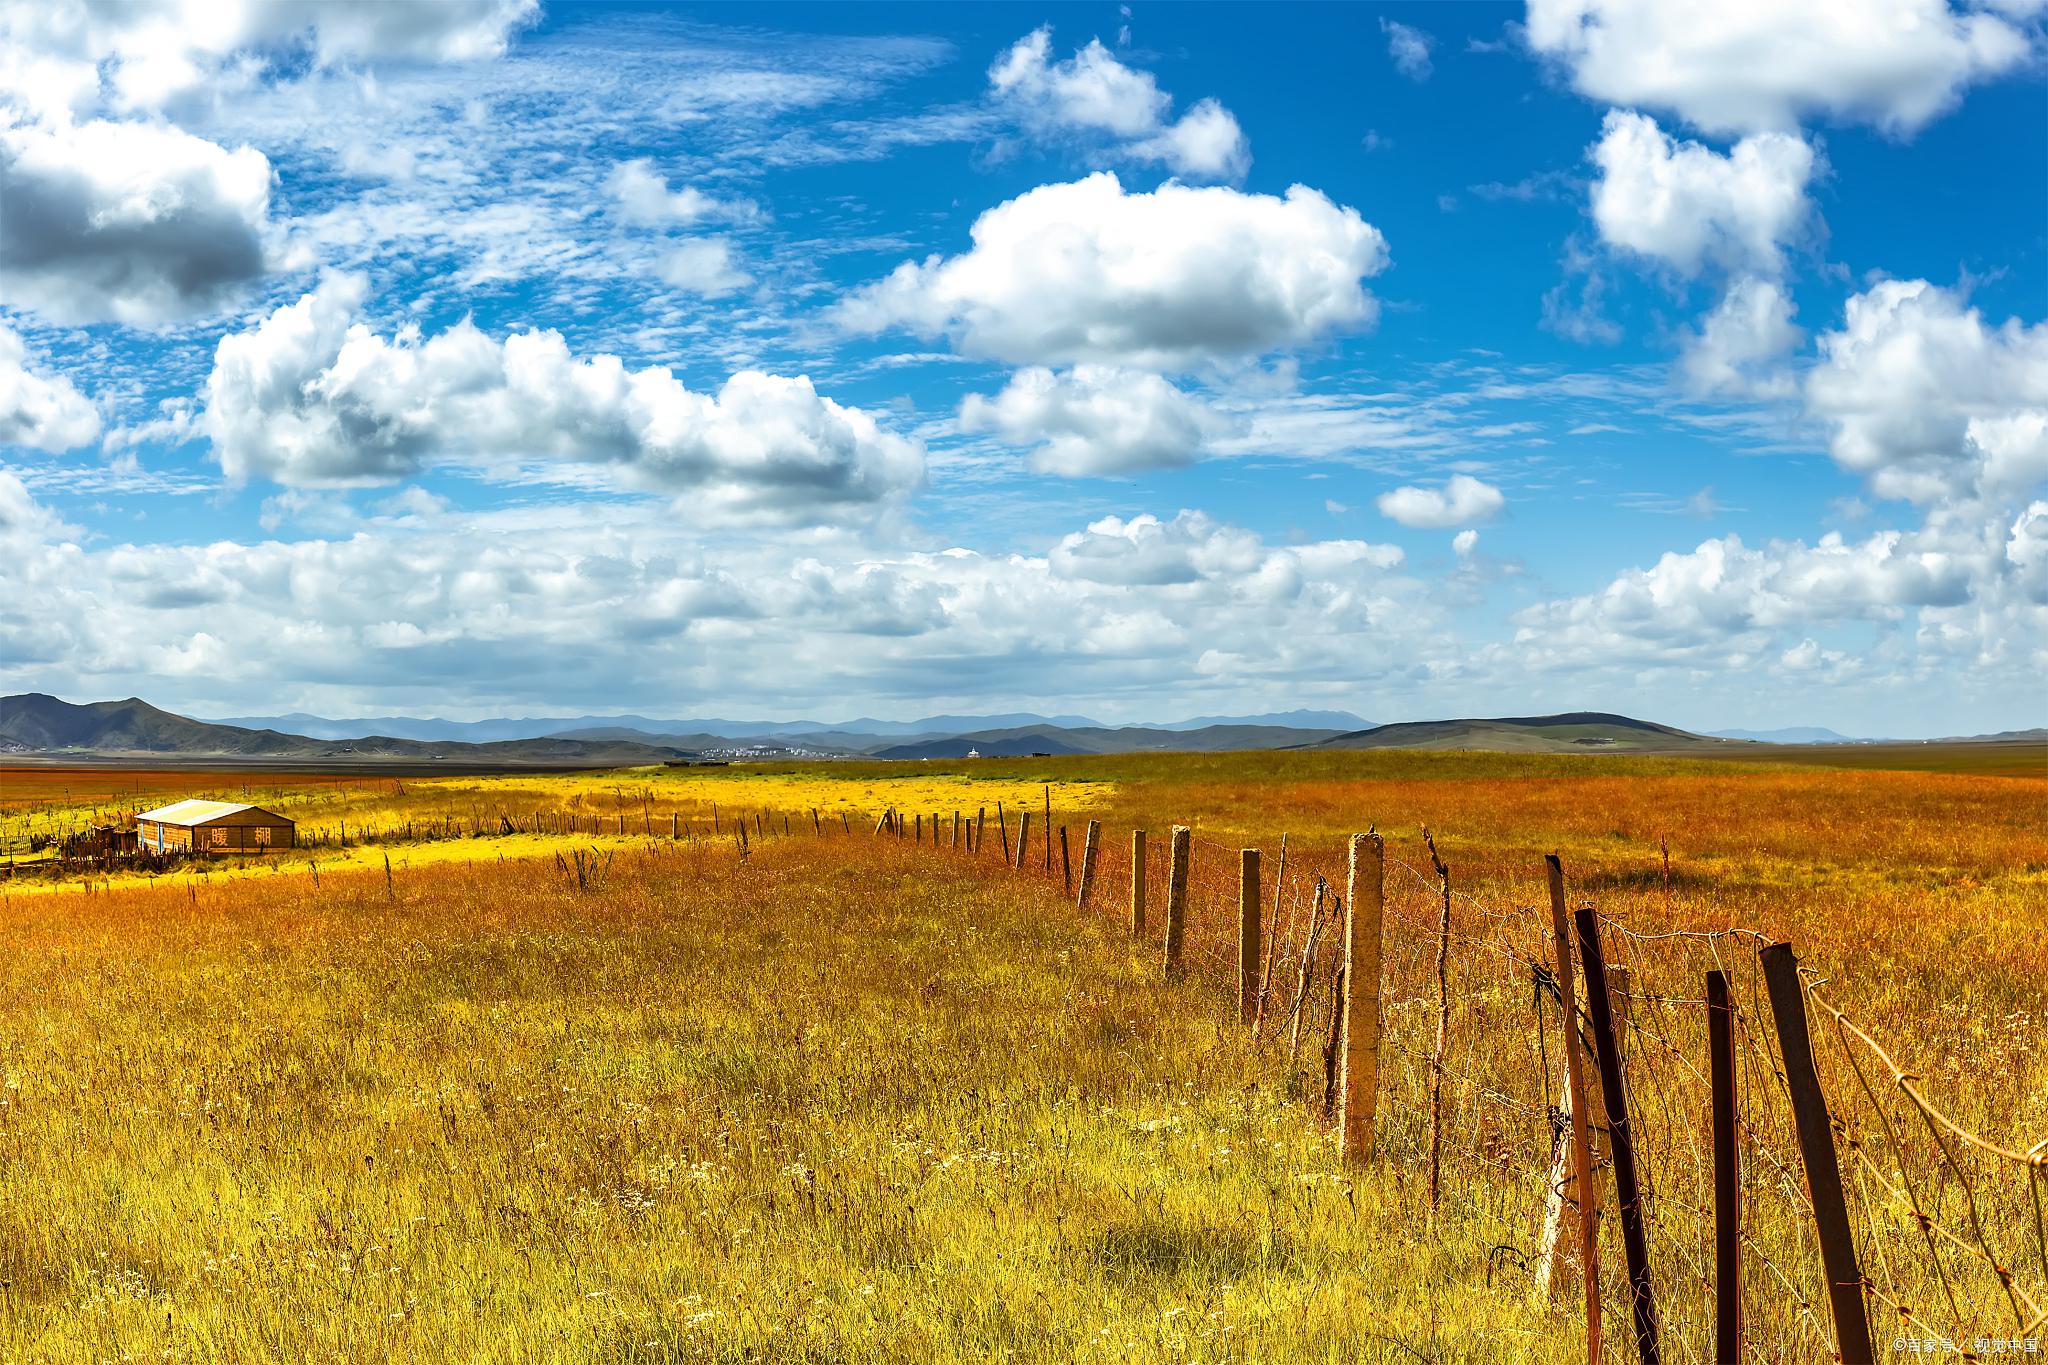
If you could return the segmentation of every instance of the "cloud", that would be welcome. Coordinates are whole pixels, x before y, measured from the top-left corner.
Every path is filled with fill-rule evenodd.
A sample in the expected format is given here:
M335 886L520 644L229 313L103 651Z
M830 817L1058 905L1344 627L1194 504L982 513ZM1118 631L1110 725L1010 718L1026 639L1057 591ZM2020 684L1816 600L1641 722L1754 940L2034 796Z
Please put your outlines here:
M731 243L723 238L702 238L679 243L662 256L657 268L660 278L679 291L710 297L722 297L752 282L753 277L738 267Z
M1425 31L1381 17L1381 31L1387 35L1389 56L1398 72L1410 80L1418 83L1426 81L1432 73L1431 52L1434 42L1433 38Z
M1658 0L1529 0L1525 32L1531 49L1561 65L1580 94L1607 104L1665 109L1705 132L1728 135L1794 130L1808 117L1867 123L1906 136L1956 104L1967 85L2012 69L2027 59L2031 40L2018 26L1996 15L1952 9L1946 0L1866 0L1853 4L1734 0L1709 6L1668 4Z
M1179 175L1225 180L1240 179L1250 167L1249 145L1234 117L1217 100L1203 99L1176 122L1168 122L1173 101L1150 73L1124 66L1099 40L1092 40L1064 62L1050 58L1050 28L1041 27L1012 45L990 66L990 91L1027 125L1045 136L1093 135L1113 139L1117 152L1135 159L1162 162Z
M1284 198L1170 183L1150 193L1126 193L1113 174L1099 173L1073 183L1044 185L983 213L972 228L973 248L963 255L904 263L884 279L854 292L835 312L844 327L868 333L901 327L926 336L948 335L961 352L1026 365L1101 363L1170 371L1297 346L1338 330L1371 327L1378 304L1361 282L1387 265L1386 240L1353 209L1341 208L1316 191L1295 185Z
M1912 612L1962 608L1971 598L1974 584L1999 574L2002 547L1896 530L1879 532L1858 543L1831 532L1814 545L1793 541L1750 547L1734 535L1704 542L1691 551L1666 553L1651 568L1626 571L1597 593L1534 606L1517 614L1516 648L1531 650L1531 661L1548 666L1625 666L1723 669L1739 667L1814 629L1849 621L1899 622Z
M1697 334L1685 336L1678 368L1689 390L1702 394L1722 393L1750 397L1787 397L1796 389L1796 379L1781 363L1804 336L1792 321L1793 303L1775 281L1745 277L1734 282Z
M713 394L691 392L664 366L629 371L615 355L572 356L559 332L532 330L495 341L466 320L430 338L407 326L389 340L356 319L368 289L360 276L328 276L315 291L273 312L254 329L222 338L208 382L204 423L220 466L232 482L258 477L297 486L346 486L398 482L435 463L614 474L623 487L690 495L689 504L718 518L795 520L874 509L907 493L923 479L923 458L918 446L881 428L870 415L817 394L809 380L742 370Z
M1846 301L1843 325L1818 337L1819 362L1807 376L1808 410L1831 428L1830 453L1840 465L1866 477L1877 495L1925 503L1979 496L2013 496L2048 481L2048 322L2026 326L2014 318L1994 328L1958 295L1921 280L1882 282Z
M1492 520L1502 510L1506 501L1499 489L1469 475L1458 474L1452 476L1440 490L1406 485L1379 496L1375 503L1382 515L1402 525L1413 528L1444 529Z
M56 454L94 442L101 432L101 417L94 406L64 375L39 373L29 366L27 347L16 332L0 322L0 447L25 447Z
M82 546L10 476L0 471L0 569L16 592L0 604L0 683L97 696L145 692L183 706L277 700L280 704L499 712L541 705L693 707L745 701L756 714L839 707L850 697L915 704L1020 704L1056 695L1157 718L1157 699L1336 696L1404 676L1440 649L1441 621L1398 570L1399 549L1344 540L1278 545L1197 512L1100 520L1036 555L878 545L830 530L706 537L662 509L614 503L471 513L408 510L340 534L282 542ZM35 601L35 620L13 610L13 601ZM113 600L149 609L110 615Z
M0 87L48 117L86 108L102 96L123 111L155 111L191 93L246 82L252 70L309 62L320 68L373 59L446 62L486 59L503 55L514 32L538 17L538 0L439 0L431 4L362 4L347 0L146 0L108 5L85 0L13 0L0 6L0 39L27 57L10 71L0 66Z
M169 126L96 121L72 127L0 126L0 284L10 301L66 325L111 320L144 327L217 311L265 271L271 168L263 153L246 146L232 151Z
M1208 439L1229 429L1231 424L1213 409L1154 373L1083 364L1061 374L1038 366L1017 372L994 398L970 394L960 409L961 425L968 431L994 431L1015 445L1036 445L1031 464L1037 471L1073 477L1116 476L1192 463Z
M611 174L607 186L618 203L624 220L641 226L691 226L708 220L750 222L761 217L760 207L749 199L721 199L689 186L670 192L664 179L654 173L651 160L642 157L619 164Z
M1615 109L1605 116L1602 138L1588 153L1602 171L1592 190L1592 213L1604 242L1656 260L1689 277L1706 265L1775 275L1782 267L1781 247L1805 226L1813 211L1804 191L1815 167L1813 149L1797 136L1766 132L1742 139L1726 156L1694 142L1674 143L1649 116Z
M1066 535L1053 549L1048 562L1055 577L1117 587L1159 587L1203 583L1230 583L1254 597L1289 598L1296 596L1306 575L1342 570L1374 573L1395 569L1404 559L1398 547L1354 541L1334 541L1286 550L1267 547L1255 533L1219 523L1200 511L1182 510L1171 522L1146 514L1126 519L1112 516L1091 523L1085 531Z
M1453 537L1453 551L1460 560L1469 559L1476 550L1479 540L1479 532L1471 529L1465 529Z
M1847 300L1842 325L1818 338L1819 357L1803 379L1806 410L1828 430L1830 454L1881 497L1909 500L1922 510L1919 527L1878 531L1857 542L1833 532L1813 544L1780 540L1753 548L1732 535L1624 572L1598 593L1535 606L1517 616L1516 649L1543 667L1673 669L1704 675L1764 667L1845 678L1858 673L1889 685L1946 676L1945 687L2037 690L2048 641L2048 506L2038 496L2048 479L2048 324L1991 326L1956 293L1916 280L1882 282ZM1776 286L1749 281L1730 296L1727 333L1716 343L1712 319L1699 344L1711 352L1760 351L1781 340L1790 312ZM1880 628L1880 644L1833 651L1810 633L1854 624Z

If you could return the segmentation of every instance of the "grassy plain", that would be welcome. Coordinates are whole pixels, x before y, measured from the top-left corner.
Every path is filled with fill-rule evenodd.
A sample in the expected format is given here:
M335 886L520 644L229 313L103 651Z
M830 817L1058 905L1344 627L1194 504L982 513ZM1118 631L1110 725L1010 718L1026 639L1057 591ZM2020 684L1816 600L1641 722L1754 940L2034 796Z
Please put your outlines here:
M1575 1360L1585 1355L1574 1290L1538 1307L1528 1289L1549 1135L1522 952L1539 952L1540 854L1554 850L1622 935L1748 927L1791 938L1841 1002L1976 1131L2023 1146L2048 1132L2048 778L1602 758L1348 754L1168 756L413 780L258 778L310 828L346 822L380 843L317 850L246 875L7 888L0 904L0 1357L12 1360ZM1341 891L1343 837L1373 824L1389 839L1389 1036L1380 1164L1354 1177L1340 1168L1320 1103L1322 1014L1292 1065L1276 1029L1253 1046L1224 990L1237 846L1290 847L1282 926L1319 872ZM1103 820L1111 852L1087 914L1050 877L868 833L884 805L925 815L1043 804L1050 783L1056 825ZM1647 1026L1637 1072L1663 1215L1655 1250L1679 1360L1706 1352L1682 1169L1697 1158L1680 1069L1657 1057ZM1443 1210L1422 1215L1420 1052L1432 1025L1427 966L1436 901L1418 831L1434 832L1457 889L1450 1133ZM1197 828L1190 979L1161 982L1157 942L1122 931L1128 829ZM1750 1309L1758 1358L1823 1358L1808 1310L1818 1273L1779 1206L1759 1197ZM1623 936L1648 1026L1686 1028L1697 963ZM702 820L846 810L851 836L667 840L668 814ZM544 809L611 823L612 832L404 839L403 827ZM46 774L31 788L0 775L0 814L59 819ZM1996 1329L2004 1300L1952 1257L1967 1319ZM594 846L613 855L582 887L554 858ZM1977 1196L1995 1220L2025 1206L1991 1174ZM1623 1359L1625 1313L1610 1282L1610 1352ZM2042 1293L2048 1267L2013 1258L2021 1286ZM1909 1241L1872 1233L1871 1250L1902 1258ZM1760 1118L1753 1163L1778 1150ZM1920 1283L1888 1259L1886 1285Z

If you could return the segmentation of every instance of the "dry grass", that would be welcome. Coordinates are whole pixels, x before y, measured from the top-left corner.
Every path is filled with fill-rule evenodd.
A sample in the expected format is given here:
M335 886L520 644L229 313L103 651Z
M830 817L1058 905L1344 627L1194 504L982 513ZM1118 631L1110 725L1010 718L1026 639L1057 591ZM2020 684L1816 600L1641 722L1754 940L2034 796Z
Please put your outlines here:
M548 835L376 845L374 867L205 882L6 894L1 972L0 1358L28 1360L1328 1359L1571 1360L1584 1353L1572 1314L1529 1305L1526 1271L1549 1127L1521 1104L1541 1091L1527 981L1495 947L1523 948L1544 850L1561 849L1579 894L1639 931L1751 925L1795 938L1803 959L1836 974L1829 994L1896 1048L1960 1117L2002 1139L2048 1136L2048 781L1996 777L1448 755L1075 759L917 771L915 791L861 768L692 775L688 796L648 774L541 779L562 808L632 812L638 792L741 809L830 809L816 782L863 783L867 811L1039 802L1050 778L1058 821L1109 823L1099 912L1076 917L1058 882L871 836L758 841L744 860L730 841L607 837L610 869L591 891L556 870ZM1289 839L1292 867L1337 876L1340 837L1375 820L1406 862L1426 821L1475 906L1459 903L1446 1209L1432 1231L1419 1218L1415 1049L1430 1021L1391 992L1385 1164L1355 1183L1341 1174L1317 1104L1319 1056L1294 1071L1244 1038L1218 980L1233 892L1223 847ZM1196 974L1181 987L1159 983L1155 948L1119 932L1127 829L1197 826ZM527 802L536 790L459 779L299 793L376 821ZM1422 999L1431 890L1398 868L1390 879L1390 982ZM1700 1295L1676 1207L1656 1243L1671 1322L1699 1350ZM1763 1350L1816 1358L1812 1332L1758 1266L1751 1308ZM1661 1198L1682 1195L1688 1114L1648 1121ZM1791 1208L1759 1200L1756 1236L1800 1273ZM1697 975L1694 956L1620 943L1656 988ZM1650 1060L1643 1101L1684 1104L1686 1077ZM1689 1007L1645 998L1686 1051Z

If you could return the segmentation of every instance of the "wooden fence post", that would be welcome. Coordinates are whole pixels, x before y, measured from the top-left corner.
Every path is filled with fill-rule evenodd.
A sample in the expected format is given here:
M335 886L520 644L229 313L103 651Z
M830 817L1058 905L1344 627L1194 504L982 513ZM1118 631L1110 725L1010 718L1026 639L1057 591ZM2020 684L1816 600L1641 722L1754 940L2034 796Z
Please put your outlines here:
M1339 1159L1346 1166L1359 1167L1371 1161L1375 1139L1381 1021L1381 967L1384 909L1384 841L1375 832L1351 836L1341 963L1345 984L1340 1002Z
M1033 812L1027 809L1020 813L1020 825L1015 852L1014 867L1021 871L1025 860L1029 834L1031 829Z
M1741 1318L1740 1173L1737 1136L1736 1071L1732 1004L1726 975L1711 969L1706 978L1714 1152L1716 1301L1715 1361L1737 1363L1741 1358Z
M1763 947L1760 956L1773 1012L1825 1270L1841 1361L1846 1365L1867 1365L1874 1359L1861 1274L1848 1218L1826 1102L1815 1066L1797 961L1789 942Z
M1091 818L1086 827L1079 889L1076 900L1077 911L1086 908L1094 880L1099 849L1100 821Z
M677 813L672 811L671 816L671 840L673 841L679 837L679 817Z
M1146 915L1146 830L1135 828L1132 832L1131 867L1131 889L1129 919L1129 932L1134 937L1141 937L1145 929Z
M950 851L959 852L961 843L961 822L960 813L957 809L952 813L950 833Z
M1059 828L1060 857L1063 880L1063 892L1071 892L1073 887L1068 838L1068 828L1062 824Z
M1587 1005L1593 1029L1611 1145L1624 1249L1631 1289L1633 1320L1641 1365L1659 1365L1660 1349L1642 1203L1623 1077L1596 910L1586 905L1575 914L1578 942L1587 985Z
M1043 823L1045 844L1044 863L1044 870L1049 877L1052 868L1051 847L1052 816L1050 798L1050 787L1048 783L1044 788L1044 819Z
M1170 845L1164 949L1164 970L1169 979L1177 977L1181 973L1186 894L1191 850L1191 828L1176 824L1172 829Z
M1264 927L1264 943L1257 1000L1252 1023L1254 1040L1260 1037L1270 997L1272 963L1280 936L1280 906L1286 873L1288 836L1284 831L1281 837L1272 913Z
M1254 847L1241 850L1238 940L1239 1007L1241 1020L1248 1028L1257 1013L1261 969L1261 942L1260 851Z
M1545 857L1556 960L1556 978L1565 1026L1565 1104L1570 1122L1569 1149L1576 1190L1582 1278L1585 1296L1589 1362L1600 1360L1602 1329L1598 1263L1597 1191L1595 1187L1590 1134L1591 1089L1585 1069L1578 1014L1571 925L1566 903L1561 861L1555 853ZM1549 1259L1539 1264L1539 1288L1547 1298L1552 1270ZM1553 1197L1561 1202L1561 1173L1553 1167ZM1554 1255L1554 1244L1545 1247Z
M1440 1203L1442 1127L1442 1088L1450 1018L1450 999L1448 985L1448 961L1452 900L1449 869L1440 856L1431 836L1425 827L1423 836L1440 882L1441 902L1435 963L1439 1002L1434 1043L1430 1058L1429 1080L1431 1117L1428 1175L1428 1207L1432 1224Z
M998 818L1000 847L1005 864L1010 863L1010 847L1004 808L1002 803L998 801Z

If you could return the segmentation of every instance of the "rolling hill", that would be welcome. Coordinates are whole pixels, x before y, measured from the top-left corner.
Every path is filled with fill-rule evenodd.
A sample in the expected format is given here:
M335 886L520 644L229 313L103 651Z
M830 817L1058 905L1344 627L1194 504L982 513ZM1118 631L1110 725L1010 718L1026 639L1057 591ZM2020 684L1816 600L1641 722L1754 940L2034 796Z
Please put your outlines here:
M1473 749L1508 752L1703 752L1744 746L1742 741L1718 739L1612 713L1574 712L1548 716L1393 723L1340 734L1298 747L1324 749Z
M621 766L691 756L690 750L606 740L533 739L476 744L421 741L373 735L343 740L318 739L266 729L250 729L195 720L162 710L137 698L78 705L45 694L29 693L0 698L0 752L21 755L76 755L338 762L445 761L459 763Z

